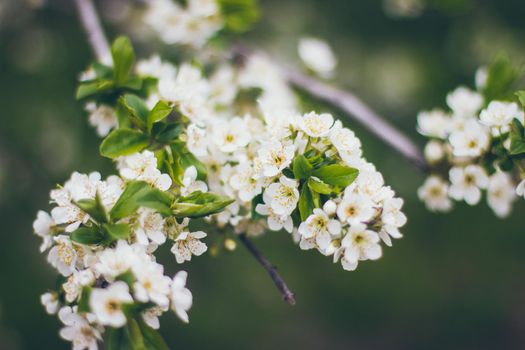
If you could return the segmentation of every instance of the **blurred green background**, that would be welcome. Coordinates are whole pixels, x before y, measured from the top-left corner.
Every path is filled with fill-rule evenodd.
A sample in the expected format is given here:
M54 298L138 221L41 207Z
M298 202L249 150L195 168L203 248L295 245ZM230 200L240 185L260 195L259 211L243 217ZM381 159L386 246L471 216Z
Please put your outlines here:
M524 200L517 201L510 219L498 220L483 203L475 208L459 205L448 216L428 213L414 195L424 177L398 155L350 121L363 142L366 156L384 173L386 180L406 201L405 211L409 217L404 239L394 242L394 247L385 249L383 258L377 262L363 262L355 272L346 272L318 253L300 251L286 233L270 233L255 242L278 267L298 298L295 308L285 305L265 272L241 246L235 253L212 258L207 254L182 267L190 272L189 285L195 297L187 326L168 313L162 321L162 332L174 349L516 349L525 349L525 236L523 228ZM98 156L98 138L88 125L81 107L73 98L76 79L92 58L69 0L0 0L0 236L0 349L66 349L70 346L58 338L59 323L54 316L47 315L39 303L39 295L53 285L55 273L38 251L39 241L30 228L38 209L47 209L48 192L55 184L64 182L74 169L85 173L96 169L107 175L113 170L110 162ZM262 0L263 18L245 39L266 49L288 64L297 62L296 47L298 38L307 34L327 39L340 59L336 84L352 90L422 145L425 140L414 131L417 110L443 105L446 93L460 84L473 85L473 75L478 65L488 63L499 51L507 51L519 66L525 56L525 2L521 0L494 0L476 1L434 0L416 17L394 17L385 12L382 0ZM113 35L126 31L121 22L129 9L127 1L98 1L107 29ZM149 54L151 49L136 42L140 53ZM181 268L171 261L170 273Z

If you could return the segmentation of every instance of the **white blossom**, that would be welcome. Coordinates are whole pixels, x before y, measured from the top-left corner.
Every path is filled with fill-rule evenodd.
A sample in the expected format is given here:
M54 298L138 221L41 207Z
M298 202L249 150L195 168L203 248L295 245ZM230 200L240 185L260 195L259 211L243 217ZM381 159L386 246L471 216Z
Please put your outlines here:
M48 292L43 294L42 294L40 298L41 303L45 308L47 313L50 314L56 314L58 310L59 306L58 295L55 293Z
M350 227L341 242L340 248L334 253L334 263L341 259L341 263L344 269L351 271L356 269L359 260L375 260L380 258L382 254L382 250L379 243L380 239L376 232L366 229L366 225L362 224L355 224Z
M448 196L449 186L447 182L443 181L440 177L435 175L432 175L427 178L425 182L418 190L418 196L425 204L428 209L434 211L444 212L449 211L452 207L452 202Z
M373 216L375 212L373 205L374 205L370 198L364 195L360 194L352 193L347 193L343 198L337 209L337 215L340 220L349 224L352 225L363 223L369 221Z
M474 119L470 119L465 122L463 129L453 131L449 138L454 156L459 157L477 157L486 151L489 145L490 139L489 135L486 129Z
M284 144L278 141L272 141L263 145L262 145L258 152L258 157L261 164L262 169L264 176L270 177L272 176L276 176L285 168L290 165L293 159L295 151L293 144Z
M278 183L273 183L264 191L263 196L264 203L270 207L275 214L289 216L295 209L299 199L298 183L296 180L290 179L284 176L281 176Z
M64 339L72 342L72 350L97 350L98 348L97 342L103 340L100 331L91 325L87 318L78 314L74 308L68 307L64 307L60 309L58 316L60 320L65 326L60 331L60 336Z
M240 148L245 147L250 142L251 136L244 120L239 117L235 117L228 121L223 120L214 124L213 128L212 137L214 144L223 152L228 153L233 152Z
M143 208L138 209L138 224L135 230L135 234L138 242L143 245L147 246L150 240L154 243L159 245L164 243L166 240L166 235L164 231L164 226L165 222L162 216L158 213L151 209Z
M184 197L196 191L207 192L208 188L205 182L197 180L198 174L197 169L193 166L189 166L185 171L183 177L183 186L181 189L181 193Z
M263 204L257 204L255 209L257 213L268 217L267 218L268 228L273 231L279 231L284 228L287 232L291 233L293 229L293 221L290 215L276 215L272 208L267 205Z
M76 269L77 257L77 253L73 245L68 236L60 235L56 237L55 236L54 240L56 244L50 249L47 260L50 264L57 269L59 273L66 277L72 274Z
M122 177L128 180L144 181L156 187L162 191L168 190L172 184L172 180L168 174L162 174L157 167L157 160L153 152L147 150L142 152L119 158L118 165L119 170Z
M88 113L89 111L89 124L96 129L98 136L105 137L112 129L116 128L118 124L118 120L117 115L114 109L106 105L101 105L97 106L94 102L87 104L85 108Z
M487 189L487 201L490 207L498 217L505 218L510 214L512 208L512 204L517 197L514 188L514 184L510 175L504 172L498 171L489 178Z
M326 113L318 114L314 112L309 113L304 115L300 119L299 126L302 131L306 134L311 137L322 137L327 136L330 132L330 130L334 123L334 120L331 114Z
M127 283L118 280L104 289L97 288L93 289L90 295L90 306L97 319L100 324L118 328L124 326L126 323L126 317L122 309L122 305L133 303L133 299L129 293L129 289Z
M205 232L201 231L192 232L184 231L179 234L175 239L171 251L175 256L177 263L180 264L191 260L192 255L199 256L206 252L207 248L206 244L200 241L207 236Z
M43 239L42 243L40 247L40 252L44 252L46 250L50 248L53 243L53 239L51 233L52 233L52 229L55 225L54 221L49 214L43 211L38 211L37 217L33 223L33 229L35 233Z
M480 116L481 123L489 127L494 127L499 128L508 126L512 121L515 118L519 120L523 118L523 113L518 106L517 103L512 102L510 103L498 101L493 101L489 103L487 108L481 111Z
M469 89L465 87L458 87L457 89L447 95L446 101L448 106L450 107L453 112L455 116L467 118L476 116L477 113L483 104L483 98L480 94Z
M190 290L186 288L187 272L185 271L180 271L174 276L171 288L171 307L172 309L182 321L188 323L189 321L187 312L191 308L193 300L192 294Z
M331 77L337 64L337 60L332 50L326 41L315 38L301 38L298 45L298 52L299 56L306 66L320 75L324 77Z
M450 131L451 127L451 117L443 111L439 109L435 109L433 110L420 112L417 117L417 128L419 133L426 136L444 139Z
M326 249L332 240L332 237L336 237L340 235L341 231L341 223L338 221L330 218L323 210L316 208L310 216L303 222L299 225L298 232L302 238L309 239L313 238L317 246L322 250Z
M454 167L450 170L449 174L451 185L449 189L449 193L451 197L457 200L465 200L470 205L474 205L478 203L481 197L481 193L480 189L486 188L488 184L488 177L484 169L476 165L469 165L463 168L461 167Z

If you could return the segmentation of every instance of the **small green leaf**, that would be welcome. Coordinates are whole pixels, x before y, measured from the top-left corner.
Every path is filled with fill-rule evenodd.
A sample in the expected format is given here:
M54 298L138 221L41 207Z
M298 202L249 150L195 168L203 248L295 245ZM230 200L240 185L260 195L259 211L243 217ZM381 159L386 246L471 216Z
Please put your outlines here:
M327 165L313 171L312 175L318 178L325 183L330 185L342 187L347 187L355 180L359 173L357 169L342 165L336 164Z
M184 130L184 126L181 124L170 124L160 133L159 134L156 138L159 142L165 144L169 143L180 135Z
M262 204L264 203L263 198L263 194L261 193L253 198L251 204L251 219L254 220L255 220L262 217L262 215L257 212L256 209L256 208L258 204Z
M100 146L100 151L101 155L110 158L114 158L130 154L141 151L148 146L148 137L140 131L125 128L121 128L112 131L102 142Z
M114 75L114 79L117 85L122 85L128 81L128 76L132 66L135 59L133 48L129 39L121 36L116 39L113 44L111 50L113 61Z
M101 93L106 92L114 88L114 83L110 80L98 80L93 82L87 82L81 83L77 89L76 95L76 99L79 100L93 96Z
M523 108L525 108L525 90L522 90L515 93L515 94L518 98Z
M108 215L104 206L102 203L99 193L97 191L95 199L83 199L76 202L75 203L78 207L88 214L96 221L100 223L108 222Z
M169 348L162 337L159 332L149 327L142 319L138 319L138 323L141 329L144 339L146 345L148 349L153 350L169 350Z
M172 205L173 213L177 218L189 217L192 218L202 217L214 214L220 212L235 200L212 193L204 193L199 191L195 191L188 196L180 198L177 202Z
M514 119L511 125L510 138L511 141L510 152L511 155L519 155L525 153L525 131L523 125L516 119Z
M516 81L518 75L515 69L514 69L508 56L504 54L499 54L494 60L488 68L487 81L485 86L482 91L486 101L489 101L497 99L507 99L511 96L514 82Z
M119 98L119 102L125 109L128 113L128 116L133 124L140 128L144 128L148 119L149 110L146 104L142 99L135 95L131 94L125 94Z
M153 108L147 117L147 123L148 131L151 131L151 129L154 123L162 120L168 116L172 111L173 108L169 106L166 102L162 101L159 101Z
M306 158L304 155L299 155L294 159L293 164L293 169L294 177L297 179L305 179L309 177L313 168L311 164Z
M333 193L334 189L333 187L325 183L319 179L315 177L310 177L308 180L307 184L310 189L314 192L321 194L325 194L327 195Z
M130 233L130 228L128 224L105 224L102 226L104 230L108 235L110 237L114 240L126 239L129 237Z
M138 181L132 181L127 184L125 189L110 212L111 219L115 221L130 215L140 207L146 207L157 210L160 213L167 216L171 214L170 207L173 198L167 193L154 188L146 182Z
M95 73L96 77L99 79L106 79L108 80L112 78L113 71L112 67L103 64L98 62L96 62L91 65L91 67Z
M128 330L133 350L147 350L141 330L136 320L132 318L128 319Z
M80 298L78 304L78 312L86 313L91 311L90 310L89 300L92 289L91 287L87 286L86 286L82 289Z
M312 212L315 207L311 190L308 186L303 186L302 190L301 191L298 205L301 219L301 221L305 221Z
M90 228L86 227L81 227L71 233L70 238L72 241L80 244L91 245L96 245L102 243L104 240L104 234L94 227Z
M184 170L192 166L196 168L198 175L197 177L199 180L206 181L207 173L206 166L201 162L190 152L186 148L185 143L181 142L176 142L171 144L171 148L175 163L178 163L180 165L180 169L176 169L181 177L184 172Z

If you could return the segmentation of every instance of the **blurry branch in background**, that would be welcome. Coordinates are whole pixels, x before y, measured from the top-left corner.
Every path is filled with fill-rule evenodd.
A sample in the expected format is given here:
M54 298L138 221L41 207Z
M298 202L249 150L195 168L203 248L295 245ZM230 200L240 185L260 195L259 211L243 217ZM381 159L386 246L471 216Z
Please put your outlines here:
M274 282L276 286L280 291L284 301L290 305L295 305L295 301L294 294L288 287L284 280L280 276L277 272L277 268L267 259L263 256L256 246L251 242L245 234L240 234L239 239L266 270Z
M74 0L79 18L86 34L90 45L98 61L111 66L111 55L109 45L103 30L94 5L92 0Z
M369 131L399 153L421 171L426 172L428 168L420 148L409 138L403 133L387 122L356 96L350 92L338 89L307 75L295 70L277 64L283 75L290 84L316 98L333 106L342 111L365 127ZM233 56L237 58L243 59L253 54L261 55L268 57L266 54L246 47L240 44L236 44L233 49Z
M107 64L111 64L111 54L109 46L92 0L74 0L80 20L88 39L88 41L97 59L101 62ZM290 305L294 305L295 301L294 294L290 290L282 278L277 271L276 267L266 258L262 254L245 234L240 234L239 239L249 251L268 273L272 279L274 283L281 293L284 301Z

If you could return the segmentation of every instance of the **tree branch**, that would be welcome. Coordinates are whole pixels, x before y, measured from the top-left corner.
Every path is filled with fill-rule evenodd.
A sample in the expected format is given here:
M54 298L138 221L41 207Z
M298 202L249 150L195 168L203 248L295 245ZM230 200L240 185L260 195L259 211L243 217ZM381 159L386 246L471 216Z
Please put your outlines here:
M420 170L424 172L428 170L426 162L418 146L403 133L384 120L386 119L375 112L356 96L350 92L341 90L328 85L321 81L292 69L277 65L282 74L289 83L297 88L306 92L312 96L333 106L339 109L358 122L369 131L381 140L398 152ZM239 44L234 46L233 51L234 57L241 58L245 58L255 53L269 57L265 54L254 50Z
M87 37L89 43L98 61L105 64L111 65L112 61L110 49L94 5L92 0L74 0L79 18Z
M283 299L287 304L291 305L295 305L295 299L294 294L289 288L286 283L279 274L276 267L265 257L262 254L249 238L244 234L240 234L239 237L240 240L267 272L270 276L274 283L281 293Z

